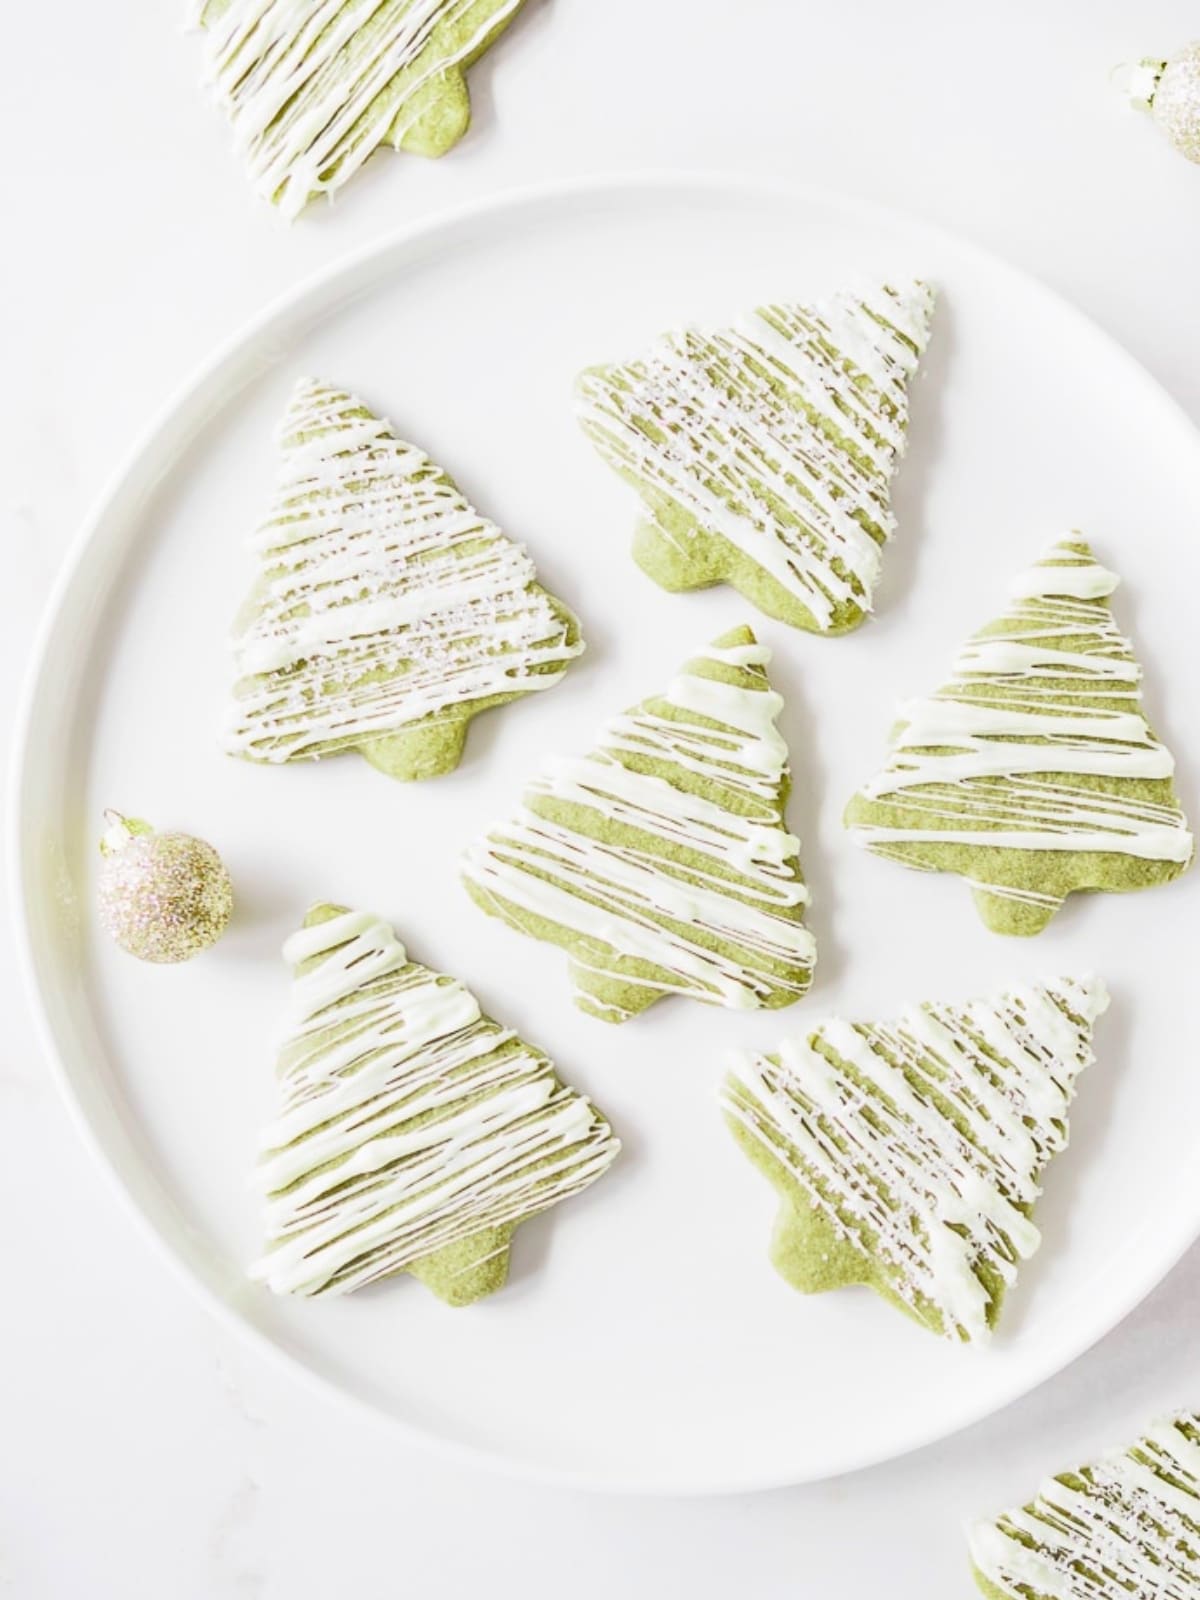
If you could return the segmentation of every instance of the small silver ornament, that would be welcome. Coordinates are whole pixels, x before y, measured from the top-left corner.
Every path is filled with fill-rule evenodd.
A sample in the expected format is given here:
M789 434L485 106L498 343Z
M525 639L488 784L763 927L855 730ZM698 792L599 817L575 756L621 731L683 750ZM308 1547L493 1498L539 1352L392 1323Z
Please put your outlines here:
M1200 40L1183 48L1168 59L1145 58L1127 72L1125 91L1129 102L1137 109L1149 112L1174 148L1189 160L1200 163Z
M183 833L157 833L144 821L107 810L104 818L108 826L99 846L103 857L96 890L102 927L122 949L142 960L157 963L183 962L215 943L226 927L232 911L232 891L228 874L216 851L204 841Z

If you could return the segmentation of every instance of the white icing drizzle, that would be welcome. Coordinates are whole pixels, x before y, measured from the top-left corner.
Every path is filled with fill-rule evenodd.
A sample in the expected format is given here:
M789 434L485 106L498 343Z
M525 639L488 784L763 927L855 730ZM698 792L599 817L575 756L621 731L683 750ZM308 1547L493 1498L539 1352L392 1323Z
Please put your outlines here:
M785 829L781 798L787 775L787 747L774 722L783 702L762 671L771 654L763 645L751 644L711 646L673 681L664 695L607 722L595 750L587 756L547 760L512 822L498 826L466 851L463 875L488 907L518 927L529 914L591 944L588 957L572 950L575 965L605 973L626 957L653 964L660 974L627 979L656 996L675 992L741 1009L757 1006L781 992L798 998L808 986L815 957L814 939L801 922L808 896L799 874L799 841ZM705 662L739 671L736 684L703 674ZM568 819L547 815L548 805L573 807ZM696 783L719 788L718 798L696 792ZM623 1021L629 1013L609 1006L607 1020ZM636 835L597 836L614 827ZM656 773L636 769L647 760L658 764Z
M1192 858L1193 840L1178 804L1088 787L1086 779L1169 781L1174 758L1152 733L1141 710L1140 671L1130 645L1114 624L1107 602L1119 580L1095 562L1086 547L1074 539L1059 542L1015 583L1012 615L979 633L962 649L949 684L930 698L906 703L884 770L861 790L863 798L919 814L904 826L859 819L850 824L850 832L872 850L906 859L899 845L930 842L1020 850L1103 852L1183 865ZM1028 899L1029 891L986 882L989 892Z
M1137 1600L1195 1600L1200 1594L1200 1416L1182 1413L1158 1423L1130 1449L1111 1452L1075 1473L1044 1482L1033 1505L1005 1513L994 1522L978 1523L969 1530L970 1554L978 1573L1013 1600L1109 1600L1118 1595Z
M439 468L343 391L304 379L294 392L281 432L282 460L273 504L251 543L261 568L249 618L234 645L240 674L226 744L229 751L269 762L320 757L494 695L513 696L552 687L583 647L565 611L535 583L536 571L527 553L471 507Z
M703 530L720 535L783 586L822 630L832 626L839 606L869 611L880 564L880 547L895 530L888 492L898 456L903 452L908 413L907 387L928 340L933 296L927 285L916 281L898 289L884 284L861 295L841 294L821 306L770 305L749 314L734 328L706 333L690 329L666 334L643 361L584 372L577 391L579 419L607 461L637 484L664 539L672 538L653 510L664 497L691 515Z
M384 142L398 147L429 103L429 91L444 74L472 60L517 9L522 0L232 0L222 9L206 0L191 0L190 21L205 30L205 77L232 125L236 150L257 192L293 219L318 193L334 194Z
M264 1135L256 1181L266 1197L267 1252L251 1272L277 1292L311 1295L352 1290L490 1228L516 1223L584 1189L610 1165L620 1146L590 1101L560 1084L548 1059L481 1013L476 1000L461 983L410 961L389 925L365 913L345 912L294 934L283 951L289 963L317 962L294 980L288 1024L280 1055L281 1111Z
M722 1105L782 1166L836 1233L882 1267L895 1293L950 1338L986 1340L993 1297L978 1274L983 1265L1008 1286L1041 1240L1027 1213L1040 1192L1038 1175L1048 1160L1068 1143L1067 1115L1078 1073L1092 1061L1091 1025L1109 1002L1101 980L1056 979L959 1006L928 1003L905 1012L896 1022L855 1024L833 1018L804 1039L786 1042L775 1056L748 1054L735 1061L722 1092Z

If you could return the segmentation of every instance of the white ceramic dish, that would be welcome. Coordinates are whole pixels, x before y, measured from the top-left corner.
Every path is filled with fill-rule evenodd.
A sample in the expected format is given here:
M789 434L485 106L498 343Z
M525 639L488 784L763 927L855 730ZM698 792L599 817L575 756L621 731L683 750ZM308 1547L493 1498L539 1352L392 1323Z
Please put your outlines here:
M1147 661L1150 715L1180 755L1184 798L1194 800L1194 642L1200 442L1174 404L1105 336L1041 287L958 241L827 195L729 178L654 176L510 195L392 236L273 307L222 350L149 431L83 531L59 586L28 692L12 807L20 940L47 1049L88 1138L167 1252L222 1316L299 1371L446 1446L516 1471L599 1487L722 1492L826 1476L910 1449L994 1410L1055 1372L1116 1323L1160 1278L1200 1228L1200 1026L1191 993L1200 872L1163 891L1074 902L1036 942L1003 941L982 928L959 881L913 874L858 852L839 828L843 801L879 759L895 699L938 682L963 632L992 612L1010 576L1073 524L1126 579L1116 605ZM457 848L511 804L544 750L582 748L601 717L658 687L695 645L753 613L730 589L669 597L643 577L626 554L637 505L575 429L568 391L579 366L632 352L672 321L722 317L760 299L818 294L849 278L926 275L943 293L897 496L900 523L871 622L849 638L822 641L763 620L794 764L793 825L802 835L820 955L814 991L796 1010L746 1018L675 1000L616 1030L571 1007L562 953L521 939L471 906L455 875ZM492 1010L542 1045L613 1117L627 1151L605 1181L520 1232L506 1292L466 1312L448 1311L407 1278L331 1303L280 1302L242 1277L259 1239L247 1174L272 1095L271 1034L287 988L279 945L314 898L336 898L387 914L418 957L461 975ZM944 1346L863 1290L808 1300L787 1289L765 1260L774 1199L722 1130L713 1095L727 1050L769 1042L830 1012L882 1016L913 997L983 992L1005 980L1092 966L1115 993L1077 1108L1072 1149L1051 1168L1040 1214L1046 1241L1010 1300L1001 1336L985 1351ZM476 721L461 770L428 786L393 785L356 758L268 771L223 756L216 735L230 670L224 640L251 568L241 543L270 487L272 431L294 377L307 371L352 388L444 463L481 508L530 545L545 581L580 613L590 652L557 689ZM98 817L107 804L209 837L225 854L239 896L236 924L217 950L180 969L145 969L100 941L90 907Z

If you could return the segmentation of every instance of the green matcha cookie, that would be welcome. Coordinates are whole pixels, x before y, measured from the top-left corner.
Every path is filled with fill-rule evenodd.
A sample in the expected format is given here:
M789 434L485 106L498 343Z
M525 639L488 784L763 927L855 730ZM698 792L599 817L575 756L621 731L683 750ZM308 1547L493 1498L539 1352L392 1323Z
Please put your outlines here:
M933 1331L950 1339L986 1340L1021 1261L1035 1252L1041 1237L1030 1219L1044 1165L1068 1143L1068 1112L1079 1072L1092 1062L1092 1025L1109 1003L1101 980L1052 980L963 1005L923 1003L890 1022L854 1023L834 1018L771 1055L746 1055L730 1070L720 1100L733 1136L781 1194L771 1254L778 1271L795 1287L810 1294L855 1284L867 1284Z
M929 698L903 705L884 770L850 801L845 821L854 838L874 852L922 870L956 872L970 882L983 921L998 933L1039 933L1073 890L1138 890L1179 876L1191 859L1194 847L1173 784L1174 758L1152 733L1141 710L1139 667L1108 606L1118 579L1096 563L1086 542L1073 534L1017 580L1005 614L975 634L960 654L951 681Z
M927 285L915 281L897 289L885 284L861 296L844 293L819 306L767 305L728 329L668 332L641 361L587 370L578 381L577 408L582 425L605 460L639 492L647 511L634 540L634 559L663 587L673 592L729 582L764 613L800 628L833 635L853 629L870 610L883 547L895 528L889 485L905 443L909 384L928 340L934 295Z
M782 704L763 670L770 654L744 626L725 635L687 664L665 691L607 723L587 757L550 760L527 791L521 811L470 847L463 862L466 886L479 905L519 930L567 949L579 1007L605 1021L622 1022L671 992L735 1008L784 1006L801 997L811 980L816 945L802 921L808 896L801 877L798 840L785 829L784 810L790 782L786 746L774 722Z
M346 1292L395 1273L410 1272L451 1305L465 1305L504 1285L512 1236L518 1224L588 1186L608 1168L620 1148L609 1126L588 1100L562 1085L547 1058L486 1016L463 984L411 961L389 926L375 917L326 904L314 907L283 949L295 972L287 1031L279 1058L281 1111L264 1135L257 1180L266 1197L267 1252L251 1273L276 1292L311 1295Z
M381 771L400 779L430 778L454 769L461 758L468 722L480 711L553 686L583 648L575 618L539 585L527 552L471 508L443 471L347 393L305 379L296 387L281 429L281 460L274 502L252 541L260 575L236 627L235 652L239 675L225 745L230 752L264 763L307 760L355 748Z
M205 28L206 78L233 128L235 147L257 192L294 219L317 194L335 194L377 149L387 145L435 158L447 152L465 133L471 116L464 71L510 22L523 0L335 0L192 0L192 22Z
M969 1529L970 1552L978 1588L991 1600L1196 1600L1200 1595L1200 1415L1182 1413L1158 1422L1129 1449L1107 1452L1099 1460L1045 1482L1033 1502Z

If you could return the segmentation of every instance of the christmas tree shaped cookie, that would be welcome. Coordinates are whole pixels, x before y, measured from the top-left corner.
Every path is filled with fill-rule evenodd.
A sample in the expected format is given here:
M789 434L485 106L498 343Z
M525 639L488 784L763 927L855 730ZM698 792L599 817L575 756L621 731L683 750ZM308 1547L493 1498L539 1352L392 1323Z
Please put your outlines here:
M309 1295L346 1292L395 1273L410 1272L451 1305L466 1304L503 1286L513 1232L521 1222L585 1188L609 1167L620 1146L591 1102L562 1085L546 1057L485 1015L462 983L411 961L387 924L369 915L319 904L284 948L295 973L290 1014L279 1061L281 1110L264 1135L257 1181L266 1197L267 1252L252 1272L276 1292Z
M908 387L928 340L934 295L926 284L913 282L897 288L884 284L862 296L845 293L820 306L764 305L731 328L669 332L639 361L587 370L578 381L577 406L581 423L605 460L639 492L646 510L633 542L635 559L662 587L676 592L728 581L766 614L810 631L838 635L858 625L870 609L883 547L895 528L889 486L906 439Z
M470 109L464 71L508 24L522 0L315 0L192 0L192 22L205 28L206 78L233 128L235 146L257 191L292 219L319 193L334 195L378 148L389 146L436 158L451 149L468 129Z
M1091 1027L1109 1001L1101 981L1060 979L961 1005L922 1003L894 1021L855 1024L836 1018L771 1055L746 1055L731 1069L721 1095L726 1120L742 1148L782 1197L771 1252L778 1271L807 1294L854 1284L867 1284L932 1330L951 1339L985 1340L1021 1261L1035 1253L1041 1238L1030 1218L1043 1166L1068 1143L1068 1113L1078 1074L1092 1061Z
M929 698L904 705L885 767L849 804L845 823L858 841L875 852L922 870L956 872L968 880L985 923L1000 933L1033 934L1043 929L1073 890L1133 890L1169 881L1188 866L1194 847L1172 783L1173 757L1152 733L1141 710L1140 667L1110 613L1109 600L1119 580L1096 563L1086 542L1072 535L1017 580L1006 613L972 637L960 655L949 683Z
M1200 1415L1181 1413L1155 1424L1136 1444L1045 1482L1033 1502L969 1529L969 1547L979 1589L991 1600L1196 1600L1200 1595Z
M443 471L346 392L304 379L294 393L281 430L281 460L274 502L252 542L260 574L236 629L235 652L239 674L226 742L230 752L265 763L312 759L355 748L379 769L399 779L427 778L449 771L460 761L468 723L478 712L554 685L583 648L574 616L537 584L529 555L471 507Z
M816 946L802 919L808 898L799 867L799 842L785 829L784 810L790 781L785 743L774 722L783 702L766 680L768 652L745 626L723 636L686 665L666 691L608 722L588 756L550 760L528 789L520 812L470 847L463 862L466 887L481 906L523 932L567 949L578 1004L594 1016L620 1023L671 992L735 1008L783 1006L799 998L810 984Z

